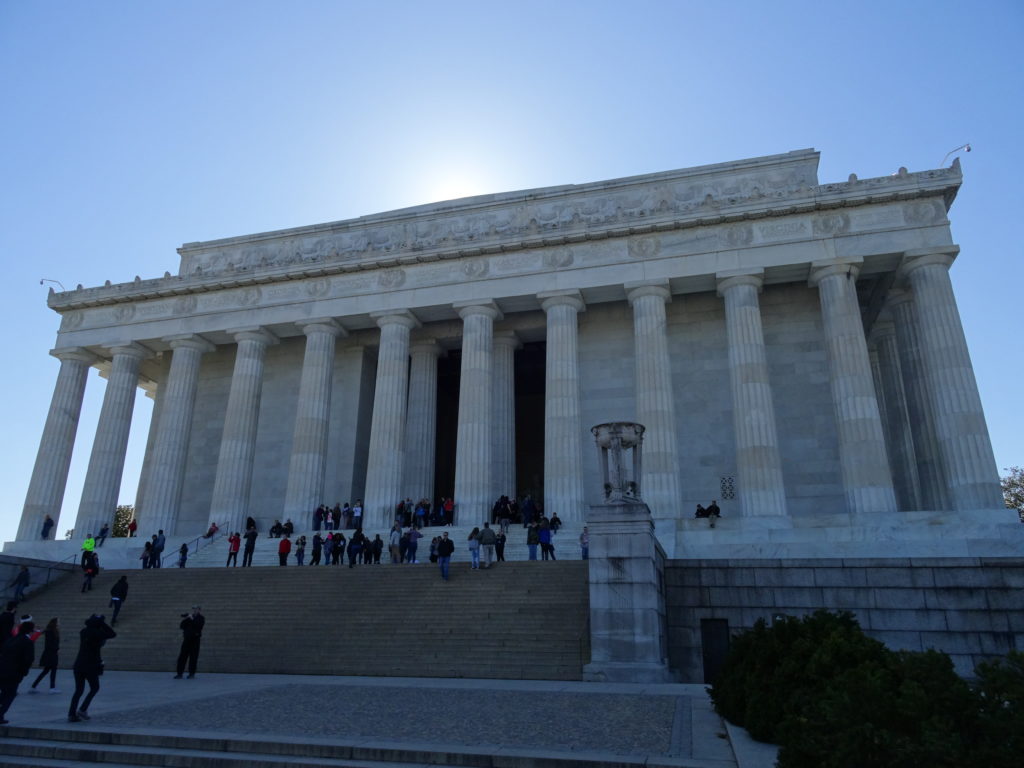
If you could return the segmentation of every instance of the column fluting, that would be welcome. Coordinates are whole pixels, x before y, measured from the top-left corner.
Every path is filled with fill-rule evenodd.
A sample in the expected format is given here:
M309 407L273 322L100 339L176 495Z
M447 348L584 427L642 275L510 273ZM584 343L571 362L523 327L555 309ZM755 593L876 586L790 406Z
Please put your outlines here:
M425 498L435 503L434 494L438 372L438 360L442 348L433 340L412 343L410 350L410 372L406 434L405 477L405 487L415 501Z
M365 491L364 515L365 525L386 530L391 527L394 517L394 507L403 494L404 438L408 392L410 330L419 323L410 312L397 311L371 314L380 328L380 337Z
M951 509L945 475L936 435L933 408L922 358L912 293L894 288L889 293L887 305L891 310L894 322L909 423L913 442L922 508L934 511Z
M667 339L666 303L671 301L671 292L666 281L625 284L626 294L633 311L635 366L635 388L636 418L644 427L642 476L640 480L641 495L656 519L677 518L680 510L680 489L677 432L670 360Z
M111 348L113 358L82 493L75 529L76 537L98 532L104 523L112 526L120 489L139 375L141 360L151 354L150 350L136 343Z
M502 316L493 302L454 305L463 321L454 496L458 521L462 524L481 524L488 520L492 501L492 453L493 423L492 400L493 323Z
M582 521L585 517L585 497L583 484L582 437L578 351L578 313L586 307L578 290L548 292L537 294L547 318L546 344L544 467L544 508L549 519L555 512L564 521Z
M277 342L277 338L264 328L239 329L233 334L237 344L236 356L228 399L210 508L210 520L216 522L223 530L244 531L249 511L250 494L264 372L265 353L268 346Z
M327 501L323 496L336 339L347 332L331 317L302 322L300 326L306 338L303 366L301 376L283 514L288 518L292 518L298 529L303 530L317 506Z
M48 514L54 522L47 538L55 538L77 431L89 368L97 358L84 348L53 349L50 354L60 360L60 367L27 492L16 540L35 540L41 537L43 522Z
M163 339L169 342L172 350L172 357L158 422L156 435L150 460L150 470L140 507L139 524L146 530L156 531L163 529L168 536L175 532L178 518L201 359L203 354L214 349L214 345L196 335L183 335Z
M877 352L881 388L879 394L885 406L879 409L882 415L888 453L892 466L893 481L899 508L903 510L921 510L917 468L899 362L899 356L894 326L888 322L876 322L871 334L871 339Z
M781 516L787 513L785 488L764 339L763 326L758 296L764 280L759 274L729 276L719 280L718 293L723 297L725 305L739 492L743 515L749 517Z
M933 404L937 437L953 508L958 511L985 509L1000 509L1004 507L997 468L978 389L949 275L949 268L958 249L954 246L942 252L926 251L908 251L901 269L907 277L913 293L921 349Z
M493 484L491 495L494 500L503 495L513 498L517 495L515 446L516 442L515 417L515 351L522 346L515 331L499 331L494 334L493 345L493 411L492 448Z
M830 369L830 381L837 426L839 457L848 510L852 513L896 511L896 504L883 433L855 286L858 265L845 263L814 264L809 284L818 288L821 306L825 341Z

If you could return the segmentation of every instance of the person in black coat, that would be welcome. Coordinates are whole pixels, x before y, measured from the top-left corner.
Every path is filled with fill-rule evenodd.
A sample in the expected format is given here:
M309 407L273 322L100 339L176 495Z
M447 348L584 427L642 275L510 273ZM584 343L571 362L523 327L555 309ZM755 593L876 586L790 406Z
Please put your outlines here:
M106 641L116 637L116 632L106 624L104 616L94 614L85 621L85 626L80 632L80 646L73 668L75 688L70 704L68 722L77 722L90 719L87 709L100 688L99 679L103 666L101 650ZM89 684L89 691L84 700L79 704L86 682Z
M113 586L110 591L110 606L114 608L111 621L111 626L116 625L117 618L120 611L127 596L129 586L127 582L127 576L122 575L119 580Z
M183 640L177 662L175 679L181 679L187 662L189 669L188 679L194 678L196 671L202 633L206 618L201 613L200 606L194 605L190 614L183 614L179 627L183 632Z
M6 605L5 610L0 615L0 646L2 646L4 640L12 634L16 618L15 612L18 604L17 601L9 601Z
M46 675L50 674L50 693L60 693L56 688L56 675L59 661L58 657L60 640L58 619L55 617L50 620L44 631L44 637L45 641L44 650L40 658L39 663L42 670L31 686L30 692L36 692L38 684L43 680Z
M17 635L7 638L0 650L0 724L7 724L6 713L16 696L18 687L22 679L28 674L34 660L34 645L29 636L34 630L34 624L29 617L20 624Z

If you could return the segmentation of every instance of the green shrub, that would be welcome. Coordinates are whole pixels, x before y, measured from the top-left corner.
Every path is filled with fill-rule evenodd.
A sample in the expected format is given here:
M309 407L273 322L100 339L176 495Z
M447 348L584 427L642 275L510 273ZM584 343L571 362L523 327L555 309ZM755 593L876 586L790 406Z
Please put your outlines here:
M753 629L735 637L721 674L709 692L718 714L747 729L754 738L780 744L778 768L1017 768L1024 753L1024 654L1015 651L1003 662L979 665L977 685L973 688L957 675L948 655L932 650L923 653L893 652L864 634L852 614L820 611L808 617L780 619L771 626L759 620Z

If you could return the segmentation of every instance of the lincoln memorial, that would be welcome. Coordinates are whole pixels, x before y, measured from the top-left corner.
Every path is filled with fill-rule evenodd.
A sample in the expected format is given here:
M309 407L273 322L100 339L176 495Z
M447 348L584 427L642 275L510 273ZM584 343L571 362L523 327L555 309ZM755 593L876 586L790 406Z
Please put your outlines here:
M139 531L195 536L212 521L237 531L251 515L262 527L289 516L305 531L318 504L363 500L368 530L385 532L398 499L455 497L457 523L482 524L499 495L529 496L576 531L603 493L591 426L620 420L645 425L642 488L667 557L983 556L1019 553L1019 523L1002 502L997 469L949 273L960 252L947 217L961 183L960 166L819 184L817 151L802 151L600 182L477 196L329 223L182 245L176 274L54 293L47 300L59 317L53 395L12 552L38 542L44 515L60 516L88 371L96 367L105 375L103 402L76 520L63 520L50 535L74 525L76 539L113 521L134 405L141 390L155 402L136 503ZM694 518L695 506L716 500L723 514L715 529Z

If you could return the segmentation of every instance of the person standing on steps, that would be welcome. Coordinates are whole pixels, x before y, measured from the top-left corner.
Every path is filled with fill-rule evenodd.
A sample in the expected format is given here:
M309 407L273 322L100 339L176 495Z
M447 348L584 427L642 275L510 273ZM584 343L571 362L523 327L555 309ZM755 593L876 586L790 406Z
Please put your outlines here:
M108 524L104 523L96 539L96 544L98 547L102 547L106 539L109 535L110 529Z
M526 540L528 551L528 559L532 561L537 561L537 547L540 542L540 538L539 533L535 524L531 522L527 527L527 535Z
M582 559L586 561L589 557L589 534L587 526L584 527L579 537L579 541L581 549Z
M320 564L323 544L323 540L319 532L315 532L312 539L311 566L318 565Z
M186 564L188 558L189 550L187 543L183 543L180 548L179 551L178 568L185 568Z
M505 562L504 551L507 540L507 536L505 532L501 530L499 530L496 535L495 547L496 561L499 562Z
M55 523L54 522L50 515L46 515L43 523L42 528L41 535L42 539L46 540L50 538L50 533Z
M38 693L37 687L47 674L51 675L49 691L52 695L60 692L56 687L56 676L59 659L59 649L60 639L58 618L54 617L49 621L44 631L44 650L40 658L39 664L42 670L30 688L29 693Z
M162 568L162 558L166 543L166 538L162 529L158 530L158 532L154 545L153 560L153 568Z
M239 532L235 532L228 537L229 552L226 564L226 567L232 565L237 566L237 558L241 543L241 537Z
M201 613L200 605L194 605L189 614L183 614L179 627L183 632L183 640L177 662L175 679L181 679L187 663L189 671L188 678L191 679L195 677L202 633L205 623L205 618Z
M23 619L15 636L7 638L0 648L0 724L7 724L6 713L16 697L21 680L26 676L31 669L35 654L34 645L29 636L34 630L34 623L29 616L27 620Z
M14 588L14 592L13 597L15 601L23 601L25 598L24 593L30 583L30 574L28 566L22 565L17 574L8 586Z
M280 540L278 549L279 561L279 566L287 566L287 558L291 551L292 545L288 534L283 534Z
M116 625L117 618L127 596L128 588L127 577L123 574L110 590L110 605L113 609L111 621L111 626Z
M242 567L251 567L255 547L255 543L258 536L255 526L250 525L247 529L244 539L245 539Z
M106 641L116 637L116 632L106 624L104 615L93 615L85 621L85 626L80 632L80 648L73 667L75 688L70 704L68 722L78 722L82 720L89 720L88 709L93 699L100 689L99 676L102 672L103 664L101 657L101 650ZM78 705L87 681L89 685L89 692L83 702Z
M437 545L438 561L440 565L441 576L444 581L449 581L449 576L450 561L454 550L454 543L449 537L447 531L444 531L440 540Z
M497 542L497 538L489 523L484 521L484 526L479 536L479 544L482 551L483 567L488 570L494 560L495 546Z

